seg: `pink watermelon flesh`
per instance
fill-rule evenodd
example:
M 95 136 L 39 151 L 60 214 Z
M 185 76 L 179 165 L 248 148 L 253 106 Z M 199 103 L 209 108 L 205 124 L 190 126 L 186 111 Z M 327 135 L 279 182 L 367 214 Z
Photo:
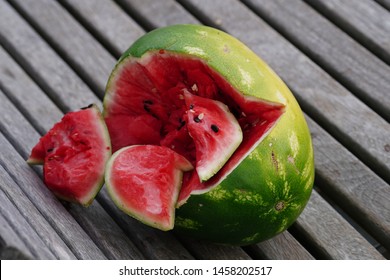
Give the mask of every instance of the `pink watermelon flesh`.
M 105 165 L 111 154 L 111 147 L 107 129 L 105 125 L 104 120 L 99 110 L 94 104 L 82 110 L 68 113 L 43 136 L 32 150 L 31 154 L 27 162 L 31 164 L 44 164 L 43 169 L 44 181 L 48 188 L 59 198 L 69 201 L 79 203 L 85 206 L 90 205 L 103 184 Z
M 123 148 L 116 152 L 108 162 L 106 174 L 106 183 L 110 195 L 121 210 L 144 223 L 163 230 L 169 230 L 174 227 L 175 207 L 182 181 L 183 172 L 188 171 L 193 169 L 192 164 L 182 156 L 170 149 L 162 146 L 150 145 L 136 145 Z
M 191 194 L 205 192 L 225 178 L 261 141 L 284 112 L 284 105 L 242 95 L 234 88 L 218 73 L 201 60 L 193 57 L 175 54 L 161 50 L 150 53 L 139 59 L 133 58 L 126 63 L 122 63 L 108 86 L 104 104 L 105 108 L 104 114 L 110 134 L 114 151 L 128 145 L 155 144 L 169 147 L 189 160 L 197 168 L 191 172 L 184 174 L 183 185 L 179 195 L 178 206 L 184 203 Z M 192 101 L 201 103 L 201 111 L 213 112 L 215 107 L 215 101 L 225 104 L 231 113 L 221 114 L 207 114 L 207 121 L 197 123 L 193 122 L 196 113 L 196 109 L 191 112 L 189 106 Z M 207 169 L 214 169 L 215 165 L 213 161 L 218 154 L 226 148 L 227 143 L 235 142 L 239 137 L 242 132 L 242 141 L 222 167 L 218 166 L 216 174 L 208 179 L 210 173 L 216 173 Z M 220 133 L 231 126 L 235 127 L 234 123 L 239 123 L 240 131 L 236 128 L 234 133 L 224 133 L 223 140 L 213 141 L 212 145 L 205 145 L 209 135 L 216 136 L 215 129 Z M 230 114 L 234 115 L 235 121 L 231 120 Z M 223 159 L 227 155 L 219 154 Z M 202 174 L 200 180 L 198 172 Z M 215 128 L 212 124 L 217 124 Z M 130 121 L 121 121 L 125 119 Z

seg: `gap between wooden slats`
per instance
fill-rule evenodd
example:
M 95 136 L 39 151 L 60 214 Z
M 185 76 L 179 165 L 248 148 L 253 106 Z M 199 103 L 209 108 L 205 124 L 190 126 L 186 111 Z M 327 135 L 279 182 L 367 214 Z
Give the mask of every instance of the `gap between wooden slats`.
M 390 36 L 389 11 L 372 0 L 349 1 L 337 0 L 305 0 L 306 2 L 314 7 L 323 14 L 357 40 L 388 64 L 390 64 Z

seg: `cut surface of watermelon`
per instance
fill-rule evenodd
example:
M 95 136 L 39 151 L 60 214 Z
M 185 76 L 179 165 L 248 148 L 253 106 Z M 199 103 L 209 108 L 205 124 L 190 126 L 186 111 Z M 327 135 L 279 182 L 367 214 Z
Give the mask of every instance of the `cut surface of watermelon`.
M 108 83 L 104 100 L 104 115 L 111 137 L 114 151 L 126 145 L 154 144 L 166 146 L 185 157 L 197 168 L 193 171 L 185 174 L 177 206 L 182 205 L 191 194 L 205 192 L 223 180 L 257 145 L 275 124 L 284 111 L 284 105 L 252 97 L 245 96 L 232 87 L 220 74 L 212 69 L 201 59 L 191 56 L 161 50 L 148 52 L 139 58 L 129 57 L 120 62 L 114 70 Z M 120 139 L 127 139 L 125 144 Z M 130 120 L 123 123 L 123 119 Z
M 183 172 L 188 171 L 193 169 L 192 164 L 182 156 L 167 147 L 152 145 L 135 145 L 123 148 L 114 153 L 108 163 L 105 178 L 108 191 L 113 200 L 120 209 L 129 215 L 151 226 L 164 230 L 169 230 L 173 228 L 174 224 L 176 202 L 182 182 Z
M 27 162 L 31 164 L 43 164 L 43 171 L 44 181 L 48 188 L 58 197 L 67 201 L 79 203 L 85 206 L 90 205 L 102 186 L 104 181 L 104 172 L 106 163 L 111 155 L 111 147 L 108 132 L 102 116 L 96 105 L 90 105 L 82 110 L 68 113 L 43 136 L 32 150 L 31 154 Z

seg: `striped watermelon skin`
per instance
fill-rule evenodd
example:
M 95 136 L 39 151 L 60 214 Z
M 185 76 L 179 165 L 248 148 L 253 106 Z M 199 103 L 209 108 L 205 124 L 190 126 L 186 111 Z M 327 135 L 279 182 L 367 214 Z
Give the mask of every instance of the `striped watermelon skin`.
M 297 219 L 309 200 L 314 180 L 314 156 L 310 132 L 300 107 L 290 90 L 271 68 L 260 58 L 242 43 L 228 34 L 213 28 L 197 25 L 175 25 L 151 31 L 135 42 L 120 58 L 109 79 L 107 89 L 111 87 L 122 64 L 129 60 L 139 59 L 152 52 L 162 50 L 174 53 L 185 58 L 189 56 L 200 59 L 221 76 L 227 87 L 231 87 L 247 98 L 256 97 L 268 102 L 284 105 L 284 113 L 256 147 L 248 153 L 245 157 L 226 178 L 205 193 L 193 194 L 176 211 L 175 231 L 179 234 L 209 240 L 213 242 L 243 245 L 256 243 L 272 237 L 284 231 Z

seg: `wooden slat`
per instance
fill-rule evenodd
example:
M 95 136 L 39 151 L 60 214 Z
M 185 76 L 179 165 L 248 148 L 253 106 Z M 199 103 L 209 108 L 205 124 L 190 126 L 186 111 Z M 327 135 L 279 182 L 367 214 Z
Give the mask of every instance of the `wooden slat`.
M 171 25 L 176 24 L 197 24 L 199 23 L 196 19 L 186 12 L 184 8 L 179 5 L 174 1 L 170 0 L 166 1 L 140 0 L 118 0 L 117 2 L 121 4 L 128 12 L 136 17 L 140 21 L 149 29 L 153 29 L 158 27 Z
M 254 245 L 248 246 L 248 250 L 250 250 L 256 259 L 268 259 L 291 260 L 311 260 L 315 258 L 287 231 L 286 231 L 278 235 L 273 238 L 272 241 L 268 240 Z
M 9 189 L 18 189 L 17 185 L 7 173 L 1 165 L 0 167 L 0 183 L 1 187 L 0 192 L 0 204 L 1 202 L 0 214 L 4 219 L 8 221 L 10 225 L 14 230 L 17 237 L 24 241 L 24 243 L 28 249 L 22 247 L 22 253 L 28 254 L 30 251 L 33 258 L 42 259 L 56 259 L 57 257 L 70 258 L 74 258 L 73 254 L 70 251 L 58 237 L 51 228 L 49 229 L 42 229 L 36 226 L 40 220 L 35 221 L 29 220 L 35 224 L 33 228 L 25 218 L 25 216 L 31 208 L 24 208 L 25 213 L 23 215 L 8 197 L 9 192 L 13 192 L 14 191 Z M 46 243 L 41 239 L 42 233 L 48 233 L 48 236 L 42 236 L 46 239 Z M 54 242 L 60 240 L 58 247 Z M 45 223 L 39 225 L 47 227 Z M 47 242 L 51 242 L 50 247 L 48 246 Z M 37 233 L 38 229 L 41 233 Z
M 102 98 L 105 86 L 109 75 L 116 61 L 108 51 L 100 44 L 76 21 L 72 17 L 68 12 L 55 1 L 49 0 L 11 0 L 12 4 L 16 6 L 29 21 L 33 23 L 45 38 L 77 72 L 97 94 Z M 80 45 L 80 38 L 82 38 L 84 43 Z M 93 68 L 93 75 L 89 70 Z
M 197 259 L 216 260 L 214 259 L 223 260 L 248 260 L 252 259 L 241 247 L 237 246 L 221 245 L 207 242 L 200 240 L 193 239 L 181 237 L 179 238 L 192 253 Z
M 96 201 L 87 208 L 85 208 L 79 205 L 71 204 L 68 205 L 68 209 L 71 214 L 78 217 L 78 221 L 90 237 L 97 243 L 108 259 L 118 260 L 123 259 L 129 260 L 134 259 L 143 259 L 145 258 L 138 249 L 112 218 L 102 207 L 99 202 Z
M 20 259 L 33 259 L 32 255 L 30 251 L 11 226 L 9 222 L 0 214 L 0 260 L 7 259 L 17 260 Z
M 113 51 L 114 55 L 118 57 L 139 37 L 145 32 L 142 29 L 134 20 L 121 10 L 121 9 L 114 1 L 108 0 L 89 1 L 67 0 L 62 0 L 59 2 L 71 11 L 72 15 L 76 15 L 79 20 L 92 31 L 95 36 L 106 46 Z
M 314 117 L 317 122 L 333 134 L 340 141 L 355 153 L 388 181 L 390 181 L 390 153 L 387 152 L 390 138 L 390 124 L 383 119 L 334 80 L 324 71 L 305 56 L 264 22 L 245 6 L 241 3 L 233 0 L 222 1 L 188 0 L 182 2 L 190 8 L 209 24 L 222 28 L 243 41 L 267 62 L 282 78 L 291 88 L 304 110 Z
M 42 134 L 46 131 L 46 128 L 52 126 L 53 122 L 53 117 L 59 120 L 62 114 L 58 108 L 53 108 L 47 104 L 52 104 L 52 102 L 47 95 L 40 94 L 42 91 L 23 70 L 0 45 L 0 61 L 3 61 L 0 65 L 0 87 L 5 93 L 9 93 L 8 96 L 12 102 L 20 108 L 27 108 L 22 112 L 31 120 L 33 127 Z M 30 106 L 37 102 L 38 99 L 40 106 Z
M 136 220 L 131 218 L 123 212 L 119 210 L 110 198 L 105 187 L 99 192 L 99 202 L 101 202 L 103 206 L 114 218 L 132 240 L 137 240 L 136 244 L 148 259 L 192 259 L 194 258 L 170 232 L 163 232 L 140 223 Z
M 316 180 L 322 185 L 323 191 L 327 193 L 352 217 L 364 226 L 365 230 L 369 232 L 386 247 L 390 248 L 390 186 L 385 182 L 336 141 L 311 119 L 307 118 L 312 135 L 315 156 L 316 176 Z
M 336 211 L 328 204 L 314 191 L 310 200 L 306 208 L 298 219 L 296 223 L 297 226 L 308 241 L 313 244 L 316 248 L 325 258 L 336 259 L 384 259 L 384 257 L 346 221 L 344 220 L 342 216 L 336 213 L 332 213 L 332 215 L 327 215 L 327 213 Z
M 105 259 L 105 257 L 88 236 L 73 218 L 54 197 L 50 191 L 44 185 L 41 180 L 31 168 L 27 164 L 23 158 L 15 151 L 13 146 L 9 143 L 2 133 L 0 135 L 0 145 L 2 153 L 1 164 L 13 178 L 13 179 L 26 195 L 30 199 L 45 218 L 57 232 L 77 258 L 86 259 Z
M 331 22 L 318 13 L 311 7 L 301 0 L 286 1 L 286 0 L 269 1 L 263 0 L 245 0 L 246 4 L 257 13 L 286 37 L 336 78 L 349 88 L 356 95 L 360 98 L 388 121 L 390 121 L 390 99 L 388 94 L 390 91 L 390 84 L 388 80 L 390 76 L 390 66 L 385 63 L 339 29 Z
M 390 35 L 389 13 L 386 9 L 382 7 L 376 2 L 369 0 L 352 1 L 334 0 L 305 0 L 311 5 L 324 14 L 335 23 L 377 55 L 388 64 L 390 64 Z
M 0 43 L 18 62 L 23 68 L 49 96 L 53 100 L 60 105 L 62 110 L 67 111 L 78 109 L 91 103 L 95 103 L 99 100 L 68 65 L 50 47 L 15 11 L 10 5 L 3 0 L 0 0 Z M 73 107 L 67 107 L 65 100 L 73 100 Z M 67 84 L 67 87 L 63 88 L 62 84 Z

